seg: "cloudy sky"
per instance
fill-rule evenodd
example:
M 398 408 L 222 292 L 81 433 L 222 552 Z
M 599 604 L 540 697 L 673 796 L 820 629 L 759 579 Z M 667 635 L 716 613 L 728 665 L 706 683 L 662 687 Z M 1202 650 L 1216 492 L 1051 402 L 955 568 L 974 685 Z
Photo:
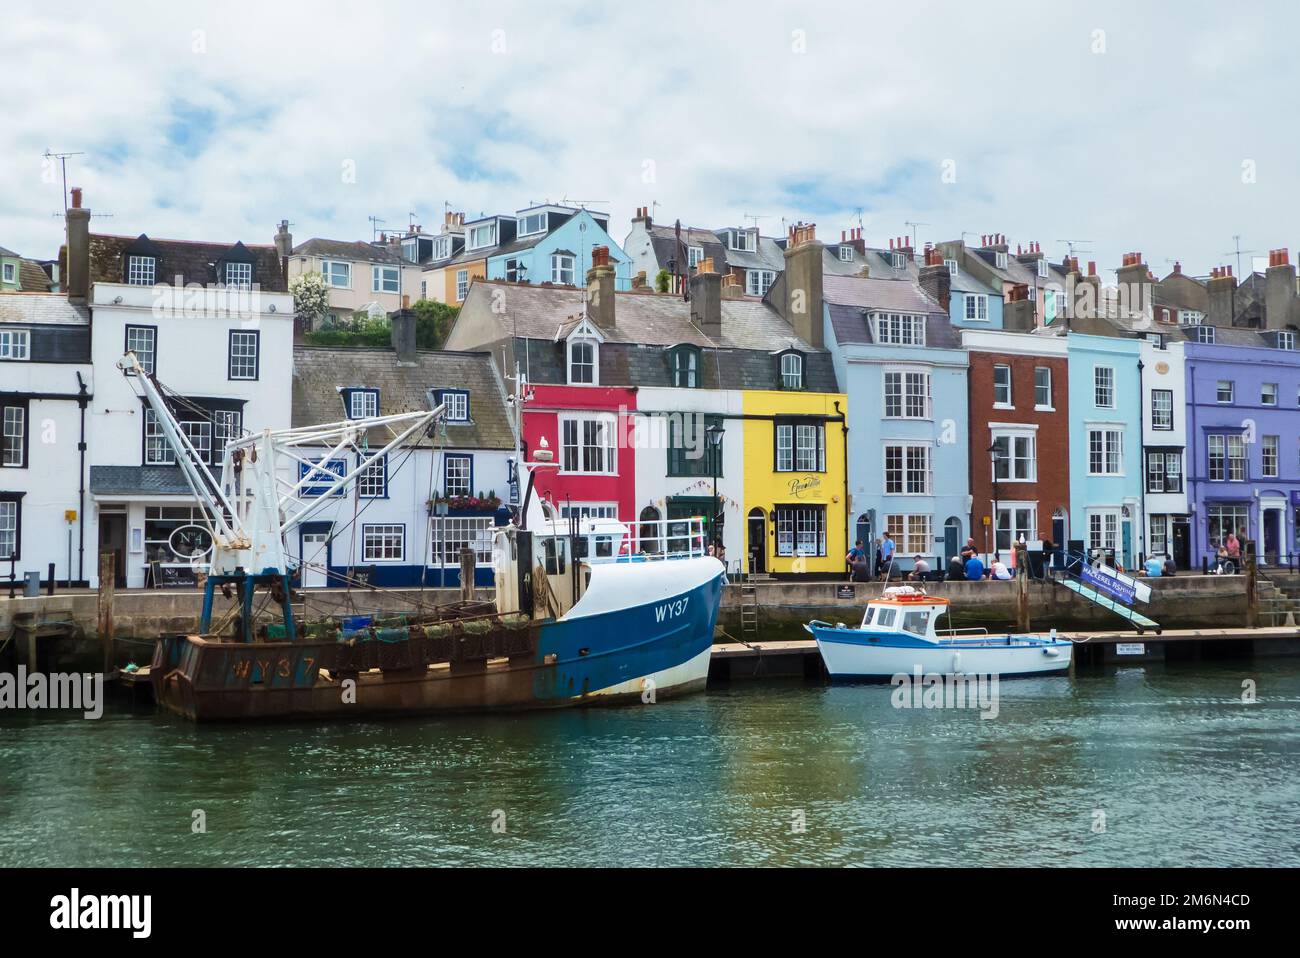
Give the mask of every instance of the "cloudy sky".
M 82 186 L 98 232 L 268 243 L 280 218 L 290 219 L 295 237 L 369 238 L 373 214 L 390 229 L 414 220 L 435 230 L 445 209 L 509 213 L 533 201 L 580 201 L 611 212 L 620 241 L 636 206 L 655 204 L 656 219 L 715 227 L 756 220 L 766 234 L 781 235 L 784 221 L 814 221 L 825 240 L 861 223 L 872 246 L 915 230 L 921 243 L 1002 231 L 1013 245 L 1037 240 L 1054 260 L 1075 240 L 1081 257 L 1113 270 L 1126 250 L 1141 251 L 1160 276 L 1179 258 L 1191 273 L 1232 261 L 1225 251 L 1300 247 L 1300 124 L 1296 120 L 1300 81 L 1294 51 L 1300 8 L 1290 3 L 945 3 L 922 0 L 846 3 L 331 3 L 199 4 L 195 3 L 21 4 L 5 11 L 0 49 L 6 93 L 0 126 L 0 244 L 29 256 L 52 257 L 62 240 L 60 183 L 41 154 L 69 150 L 69 184 Z

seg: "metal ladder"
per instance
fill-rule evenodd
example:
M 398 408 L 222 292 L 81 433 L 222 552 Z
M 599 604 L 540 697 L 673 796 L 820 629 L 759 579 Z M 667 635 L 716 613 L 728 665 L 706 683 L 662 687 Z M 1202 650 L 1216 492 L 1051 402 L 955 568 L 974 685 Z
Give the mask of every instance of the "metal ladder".
M 757 588 L 752 570 L 747 570 L 742 578 L 740 585 L 741 595 L 740 606 L 742 642 L 758 641 L 759 635 Z

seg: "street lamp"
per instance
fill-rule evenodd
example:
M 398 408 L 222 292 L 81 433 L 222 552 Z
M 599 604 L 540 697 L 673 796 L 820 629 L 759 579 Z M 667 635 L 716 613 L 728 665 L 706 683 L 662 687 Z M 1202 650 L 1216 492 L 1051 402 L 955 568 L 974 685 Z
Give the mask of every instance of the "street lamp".
M 719 511 L 718 482 L 720 468 L 720 445 L 725 428 L 716 422 L 707 427 L 706 432 L 711 453 L 713 472 L 713 511 L 710 525 L 715 554 L 719 552 L 720 543 L 719 534 L 717 530 Z
M 990 453 L 992 469 L 993 496 L 990 519 L 990 523 L 993 533 L 993 552 L 996 553 L 998 548 L 997 539 L 998 530 L 997 523 L 998 479 L 998 472 L 997 465 L 999 448 L 996 441 L 986 450 Z M 986 549 L 988 544 L 988 539 L 986 535 Z

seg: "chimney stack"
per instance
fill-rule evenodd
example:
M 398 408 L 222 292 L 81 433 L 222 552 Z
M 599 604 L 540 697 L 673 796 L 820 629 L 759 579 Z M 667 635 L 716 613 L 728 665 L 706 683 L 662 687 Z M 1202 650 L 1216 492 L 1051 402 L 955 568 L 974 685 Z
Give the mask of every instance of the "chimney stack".
M 950 308 L 951 290 L 951 275 L 943 260 L 943 252 L 934 248 L 928 248 L 925 255 L 925 265 L 920 269 L 919 280 L 921 288 L 947 312 Z
M 1208 302 L 1206 319 L 1209 325 L 1227 327 L 1232 327 L 1235 310 L 1235 299 L 1236 281 L 1232 274 L 1232 266 L 1213 268 L 1211 276 L 1207 283 L 1207 292 Z
M 407 305 L 409 297 L 403 297 L 403 307 L 389 315 L 392 347 L 396 353 L 397 365 L 402 366 L 415 366 L 418 362 L 418 355 L 416 343 L 416 315 Z
M 588 302 L 588 315 L 597 326 L 603 329 L 613 329 L 615 325 L 615 268 L 610 262 L 608 246 L 601 245 L 592 248 L 592 264 L 587 274 Z
M 705 335 L 715 342 L 721 339 L 721 320 L 722 276 L 715 272 L 712 258 L 706 257 L 699 262 L 695 273 L 690 279 L 690 309 L 691 321 Z
M 274 239 L 275 246 L 278 254 L 283 261 L 291 255 L 292 249 L 292 235 L 289 231 L 289 224 L 287 219 L 280 220 Z
M 1121 267 L 1117 270 L 1117 281 L 1119 288 L 1120 302 L 1124 304 L 1129 316 L 1133 317 L 1144 315 L 1153 302 L 1151 293 L 1149 269 L 1140 252 L 1132 252 L 1123 255 Z
M 1268 329 L 1283 329 L 1294 323 L 1297 306 L 1297 277 L 1296 268 L 1289 261 L 1289 250 L 1284 248 L 1269 251 L 1269 266 L 1266 273 L 1264 327 Z
M 637 207 L 636 214 L 632 220 L 634 224 L 638 222 L 644 222 L 644 226 L 647 231 L 651 228 L 652 223 L 652 219 L 649 211 L 650 207 Z
M 1010 290 L 1004 307 L 1003 326 L 1005 330 L 1017 332 L 1032 332 L 1035 327 L 1035 300 L 1030 296 L 1027 284 L 1015 284 Z
M 773 297 L 773 303 L 798 336 L 817 350 L 823 347 L 823 244 L 815 237 L 815 224 L 800 223 L 790 226 L 789 239 L 784 255 L 785 269 L 781 279 L 781 295 Z
M 69 299 L 85 303 L 88 297 L 90 280 L 89 245 L 89 222 L 91 210 L 82 207 L 82 189 L 74 186 L 71 190 L 72 204 L 66 213 L 67 281 L 67 291 Z

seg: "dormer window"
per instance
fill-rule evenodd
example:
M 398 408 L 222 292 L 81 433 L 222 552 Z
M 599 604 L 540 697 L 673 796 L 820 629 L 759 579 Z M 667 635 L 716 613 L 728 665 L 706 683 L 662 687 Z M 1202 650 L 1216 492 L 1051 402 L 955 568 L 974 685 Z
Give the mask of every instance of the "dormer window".
M 995 258 L 996 268 L 1004 270 L 1008 267 L 1008 254 L 1003 251 L 995 251 Z
M 853 262 L 855 250 L 852 246 L 844 245 L 839 246 L 839 258 L 841 262 Z
M 224 278 L 227 288 L 250 289 L 252 284 L 252 263 L 231 262 L 225 264 L 225 274 Z
M 1178 315 L 1179 323 L 1183 326 L 1199 326 L 1203 323 L 1204 317 L 1203 313 L 1195 310 L 1185 309 L 1180 309 Z
M 448 258 L 451 254 L 451 236 L 439 236 L 434 239 L 433 244 L 433 248 L 432 259 L 439 260 Z
M 1039 258 L 1037 261 L 1037 275 L 1041 278 L 1048 278 L 1048 265 L 1045 258 Z
M 1289 330 L 1282 330 L 1277 333 L 1277 348 L 1285 350 L 1296 350 L 1296 332 Z
M 344 391 L 345 404 L 349 418 L 357 419 L 379 416 L 379 390 L 368 388 L 353 388 Z
M 1215 327 L 1211 326 L 1201 326 L 1194 327 L 1194 341 L 1200 344 L 1215 344 Z
M 947 268 L 951 277 L 956 278 L 958 275 L 958 263 L 956 259 L 945 259 L 944 264 Z
M 702 246 L 690 246 L 688 249 L 688 267 L 695 268 L 704 257 L 704 251 Z
M 556 253 L 551 256 L 551 282 L 560 285 L 574 285 L 575 271 L 575 258 L 572 254 Z
M 598 381 L 597 371 L 598 345 L 596 340 L 581 338 L 572 340 L 568 345 L 568 381 L 570 385 L 596 385 Z
M 151 256 L 141 256 L 133 255 L 128 258 L 127 271 L 127 284 L 134 285 L 150 286 L 155 284 L 156 266 L 156 259 Z
M 466 423 L 470 421 L 469 412 L 469 391 L 448 389 L 441 392 L 440 401 L 446 406 L 445 417 L 447 422 L 454 423 Z
M 803 356 L 797 352 L 790 351 L 781 354 L 779 360 L 780 366 L 779 370 L 782 388 L 788 390 L 802 390 L 804 386 L 804 365 Z
M 497 236 L 497 225 L 495 221 L 469 228 L 467 243 L 467 249 L 472 250 L 480 249 L 495 245 Z
M 878 313 L 871 316 L 876 342 L 882 344 L 926 346 L 926 333 L 925 316 L 917 314 L 886 314 Z
M 520 227 L 518 232 L 520 236 L 525 236 L 543 233 L 547 232 L 548 214 L 544 211 L 525 215 L 520 221 Z
M 697 388 L 700 384 L 699 372 L 700 358 L 700 351 L 697 347 L 690 345 L 681 345 L 671 349 L 669 353 L 672 377 L 672 386 L 680 388 Z
M 902 269 L 906 266 L 905 254 L 898 252 L 894 252 L 891 257 L 892 263 L 892 267 L 895 269 Z
M 747 230 L 731 230 L 729 233 L 729 246 L 732 250 L 752 252 L 756 249 L 755 238 L 755 232 Z

